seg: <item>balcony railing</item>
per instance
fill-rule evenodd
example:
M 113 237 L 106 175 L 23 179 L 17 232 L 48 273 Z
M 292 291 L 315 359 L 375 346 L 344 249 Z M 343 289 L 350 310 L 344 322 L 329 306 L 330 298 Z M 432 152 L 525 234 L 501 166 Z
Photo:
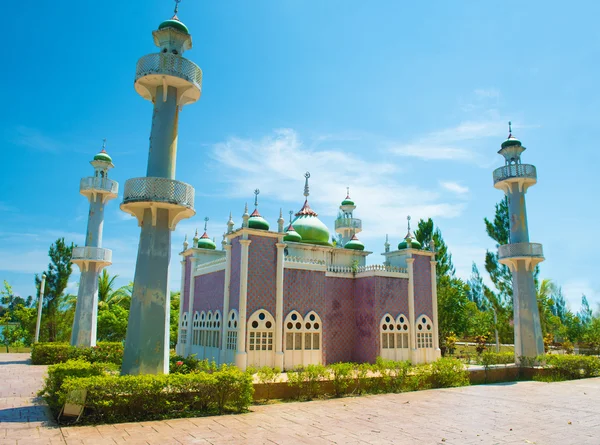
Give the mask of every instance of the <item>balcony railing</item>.
M 362 230 L 362 222 L 360 219 L 354 218 L 343 218 L 343 217 L 335 220 L 335 229 L 342 228 L 348 228 L 353 229 Z
M 498 183 L 498 182 L 513 178 L 523 178 L 537 180 L 537 175 L 535 166 L 528 164 L 513 164 L 511 165 L 507 165 L 494 170 L 493 175 L 494 184 Z
M 201 89 L 202 81 L 202 71 L 196 64 L 180 56 L 167 53 L 154 53 L 141 57 L 137 62 L 135 79 L 136 83 L 140 78 L 151 75 L 165 75 L 177 77 L 185 80 L 193 84 L 199 89 Z
M 194 189 L 191 185 L 178 181 L 165 178 L 147 177 L 140 177 L 126 180 L 123 198 L 123 204 L 127 204 L 139 202 L 157 202 L 170 204 L 194 209 Z
M 72 253 L 72 262 L 81 261 L 95 261 L 107 263 L 112 263 L 112 251 L 109 249 L 94 247 L 74 247 Z
M 105 177 L 104 178 L 98 177 L 86 177 L 81 179 L 80 184 L 80 192 L 95 192 L 111 194 L 118 195 L 118 183 L 112 180 Z
M 507 258 L 524 257 L 522 258 L 530 257 L 543 258 L 543 251 L 542 244 L 536 243 L 528 243 L 520 243 L 508 244 L 499 246 L 498 251 L 498 255 L 500 260 Z

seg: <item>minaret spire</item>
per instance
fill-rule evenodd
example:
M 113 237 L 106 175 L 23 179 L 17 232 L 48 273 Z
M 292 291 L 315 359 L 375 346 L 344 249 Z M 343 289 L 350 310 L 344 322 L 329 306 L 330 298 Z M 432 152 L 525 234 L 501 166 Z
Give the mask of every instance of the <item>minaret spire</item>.
M 204 232 L 207 233 L 207 224 L 209 220 L 209 217 L 205 217 L 204 219 L 205 223 L 204 228 Z
M 309 172 L 307 171 L 304 176 L 305 176 L 305 180 L 304 195 L 307 198 L 309 195 L 309 185 L 308 180 L 310 177 L 311 176 Z
M 173 0 L 175 1 L 174 16 L 175 17 L 177 16 L 179 4 L 182 1 L 180 0 Z
M 254 204 L 256 210 L 258 207 L 258 195 L 260 194 L 260 190 L 258 188 L 254 190 L 255 197 L 255 201 Z

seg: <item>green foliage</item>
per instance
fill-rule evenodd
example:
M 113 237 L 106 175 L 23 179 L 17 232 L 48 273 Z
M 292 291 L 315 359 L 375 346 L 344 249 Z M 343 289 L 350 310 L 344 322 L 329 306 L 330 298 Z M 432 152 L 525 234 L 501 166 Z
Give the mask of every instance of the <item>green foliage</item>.
M 56 412 L 60 409 L 59 397 L 59 393 L 63 383 L 68 377 L 87 377 L 104 375 L 107 368 L 107 364 L 95 363 L 91 363 L 81 360 L 70 360 L 66 362 L 49 366 L 48 371 L 48 375 L 45 380 L 45 385 L 38 395 L 43 397 L 52 410 Z
M 356 393 L 359 395 L 370 391 L 372 384 L 372 379 L 369 378 L 369 376 L 372 371 L 372 365 L 368 363 L 362 363 L 357 366 L 355 370 L 356 388 Z
M 281 370 L 278 366 L 273 368 L 268 366 L 264 366 L 258 370 L 257 375 L 260 383 L 266 385 L 266 399 L 269 401 L 271 393 L 271 385 L 278 381 L 281 374 Z
M 125 340 L 128 321 L 129 311 L 118 304 L 104 304 L 99 306 L 97 322 L 97 337 L 99 341 L 114 342 L 121 342 Z
M 452 257 L 444 240 L 440 228 L 434 226 L 434 221 L 430 218 L 426 221 L 422 219 L 418 222 L 418 226 L 414 234 L 417 241 L 421 243 L 422 247 L 426 250 L 430 250 L 430 241 L 433 240 L 435 244 L 436 257 L 437 263 L 436 268 L 436 272 L 438 279 L 442 276 L 454 276 L 455 269 L 452 262 Z
M 552 381 L 563 380 L 570 380 L 584 378 L 595 377 L 600 376 L 600 357 L 593 356 L 571 355 L 559 355 L 551 354 L 538 357 L 538 360 L 547 371 L 549 376 Z M 544 376 L 538 379 L 544 379 Z
M 476 364 L 480 364 L 487 368 L 491 367 L 493 365 L 505 364 L 514 363 L 515 361 L 514 353 L 510 352 L 502 352 L 498 353 L 490 351 L 485 351 L 480 355 L 476 361 Z
M 212 373 L 219 369 L 215 361 L 209 361 L 208 359 L 200 360 L 196 358 L 195 354 L 185 357 L 174 354 L 170 356 L 170 361 L 169 372 L 174 373 L 185 374 L 201 372 Z
M 459 339 L 458 338 L 454 333 L 455 332 L 450 332 L 448 336 L 445 338 L 444 342 L 445 352 L 449 354 L 454 354 L 454 352 L 456 348 L 456 344 Z
M 37 343 L 33 345 L 31 352 L 31 360 L 33 365 L 50 365 L 80 359 L 92 363 L 111 363 L 121 366 L 123 355 L 123 347 L 122 343 L 115 343 L 103 342 L 94 347 L 84 348 L 75 347 L 65 343 Z
M 77 391 L 86 390 L 85 409 L 82 420 L 87 423 L 104 423 L 129 422 L 169 418 L 197 416 L 245 411 L 252 401 L 253 389 L 251 376 L 234 367 L 224 367 L 220 370 L 211 374 L 202 372 L 186 374 L 123 376 L 98 376 L 82 378 L 69 378 L 65 380 L 59 393 L 59 405 L 66 402 L 81 403 L 76 397 Z
M 334 389 L 334 393 L 335 397 L 341 397 L 347 393 L 349 387 L 353 380 L 353 373 L 355 364 L 349 363 L 336 363 L 329 366 L 328 368 L 333 385 Z
M 180 299 L 180 292 L 171 292 L 170 297 L 170 348 L 174 349 L 177 343 L 177 339 L 179 322 L 179 311 L 181 302 Z
M 431 387 L 431 369 L 429 365 L 419 365 L 411 367 L 410 372 L 407 376 L 404 388 L 405 391 L 414 391 L 430 389 Z
M 408 373 L 411 368 L 410 362 L 406 361 L 396 361 L 383 359 L 379 356 L 376 361 L 374 369 L 378 372 L 380 376 L 378 388 L 379 392 L 391 392 L 398 393 L 404 390 L 405 382 Z
M 475 339 L 476 346 L 476 350 L 477 354 L 482 354 L 487 348 L 487 344 L 489 340 L 489 333 L 484 334 L 476 336 Z
M 431 374 L 430 380 L 433 387 L 436 388 L 444 388 L 451 387 L 466 386 L 470 384 L 469 374 L 464 364 L 460 360 L 452 358 L 442 358 L 429 365 Z
M 296 399 L 302 399 L 311 400 L 320 394 L 320 388 L 321 382 L 327 374 L 327 369 L 322 365 L 311 365 L 305 366 L 297 366 L 294 370 L 287 373 L 289 386 L 294 389 Z
M 439 336 L 442 341 L 450 335 L 450 333 L 455 333 L 460 336 L 465 334 L 469 328 L 468 309 L 469 301 L 467 296 L 468 290 L 468 286 L 461 280 L 457 278 L 453 278 L 445 275 L 438 278 L 438 324 Z

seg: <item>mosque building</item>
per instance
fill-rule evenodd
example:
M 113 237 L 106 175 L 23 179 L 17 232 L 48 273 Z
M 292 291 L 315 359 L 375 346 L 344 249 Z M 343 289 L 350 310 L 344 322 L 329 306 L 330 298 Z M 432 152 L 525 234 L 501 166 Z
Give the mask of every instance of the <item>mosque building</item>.
M 182 253 L 181 301 L 177 353 L 234 365 L 242 369 L 249 367 L 276 366 L 286 370 L 301 365 L 343 362 L 374 362 L 377 357 L 423 363 L 434 361 L 441 356 L 438 341 L 435 245 L 424 250 L 410 229 L 395 251 L 386 239 L 383 265 L 365 265 L 369 253 L 356 235 L 362 230 L 362 221 L 354 217 L 356 206 L 349 193 L 341 203 L 335 225 L 338 238 L 333 243 L 329 230 L 309 204 L 309 173 L 307 173 L 304 191 L 304 204 L 287 225 L 280 211 L 276 230 L 271 230 L 269 222 L 260 214 L 258 207 L 259 190 L 255 190 L 254 210 L 250 215 L 246 206 L 240 227 L 236 228 L 231 213 L 220 251 L 205 230 L 201 237 L 196 233 L 191 246 L 185 241 Z

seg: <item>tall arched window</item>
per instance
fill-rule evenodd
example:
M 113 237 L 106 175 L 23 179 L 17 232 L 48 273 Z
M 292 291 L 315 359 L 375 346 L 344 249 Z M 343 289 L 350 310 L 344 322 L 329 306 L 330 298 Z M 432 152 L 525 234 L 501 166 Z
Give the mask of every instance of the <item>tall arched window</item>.
M 237 347 L 238 327 L 238 312 L 234 309 L 229 312 L 227 324 L 226 345 L 226 349 L 230 351 L 236 351 Z
M 201 346 L 204 346 L 206 342 L 206 327 L 207 319 L 206 321 L 207 316 L 205 312 L 203 310 L 200 314 L 200 331 L 199 340 L 198 344 Z M 200 357 L 198 358 L 202 358 L 204 357 Z
M 274 366 L 274 332 L 275 322 L 273 317 L 268 311 L 261 309 L 252 314 L 248 321 L 247 351 L 248 359 L 248 366 Z
M 218 311 L 214 312 L 210 311 L 206 314 L 202 313 L 201 318 L 205 315 L 205 316 L 202 320 L 201 327 L 202 331 L 201 338 L 201 346 L 208 348 L 218 348 L 220 344 L 220 333 L 221 321 L 220 312 Z
M 401 314 L 394 319 L 392 315 L 388 313 L 382 317 L 380 324 L 380 354 L 382 358 L 393 360 L 410 360 L 410 355 L 409 342 L 410 328 L 407 317 Z
M 196 311 L 194 314 L 192 324 L 192 345 L 197 347 L 200 343 L 200 314 Z
M 416 335 L 417 333 L 417 349 L 433 348 L 433 324 L 428 316 L 422 315 L 417 318 Z
M 188 315 L 186 311 L 182 316 L 182 319 L 180 323 L 180 342 L 185 345 L 187 342 L 188 321 Z
M 322 362 L 321 341 L 322 343 L 322 323 L 320 317 L 313 310 L 303 317 L 296 311 L 292 311 L 286 317 L 284 324 L 284 369 L 291 369 L 298 365 L 319 364 Z

